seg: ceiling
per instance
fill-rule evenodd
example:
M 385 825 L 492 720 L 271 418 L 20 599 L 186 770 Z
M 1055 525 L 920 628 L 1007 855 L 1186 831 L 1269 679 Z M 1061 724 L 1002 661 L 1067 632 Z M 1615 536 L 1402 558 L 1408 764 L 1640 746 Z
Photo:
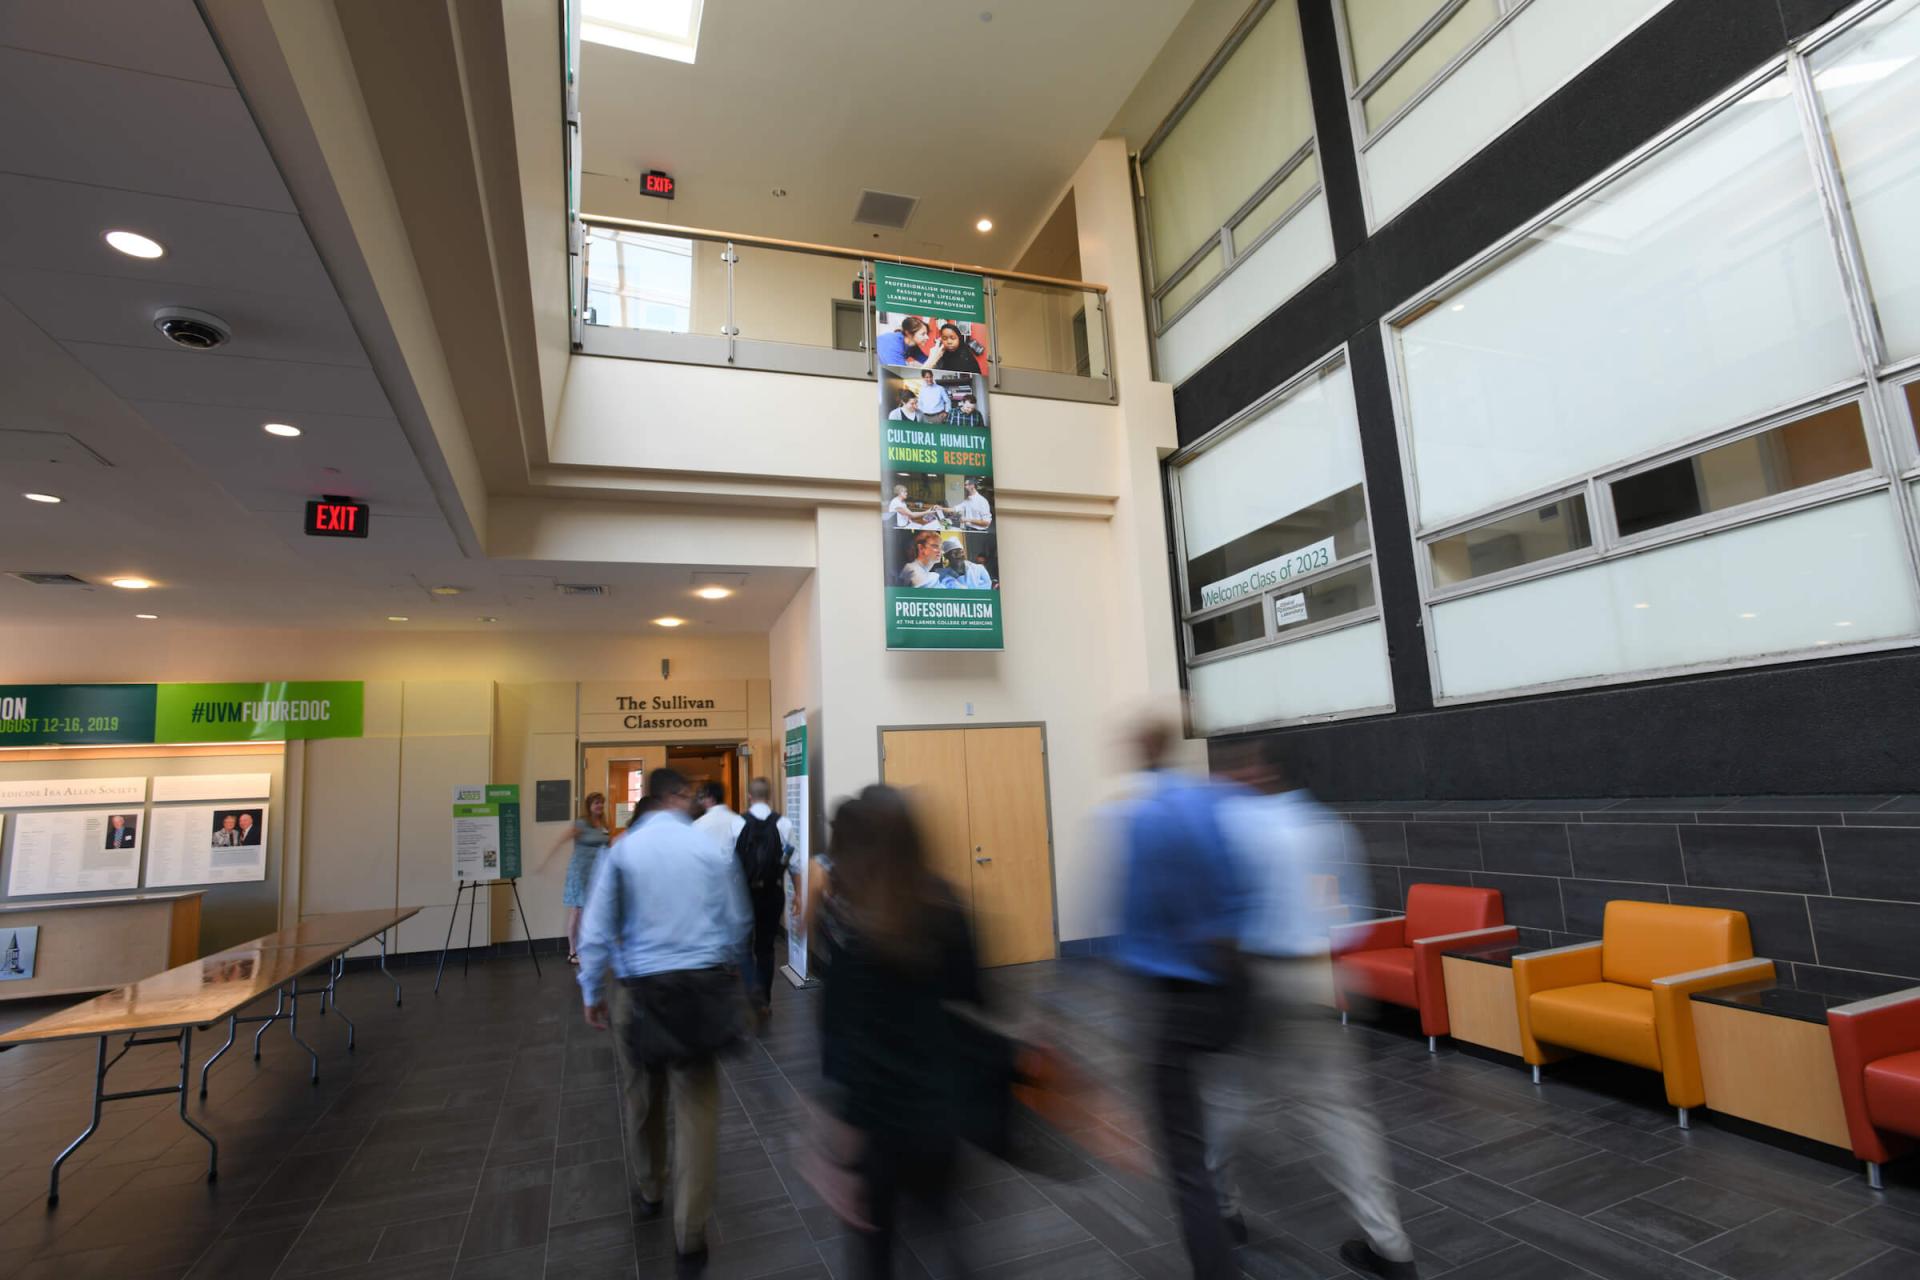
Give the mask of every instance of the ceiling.
M 406 614 L 415 626 L 627 630 L 667 611 L 715 629 L 764 630 L 791 596 L 804 571 L 755 568 L 736 597 L 716 604 L 692 599 L 689 567 L 475 560 L 464 556 L 425 468 L 407 438 L 260 134 L 192 0 L 78 0 L 61 4 L 0 3 L 0 258 L 0 620 L 39 622 L 366 628 Z M 299 527 L 306 500 L 321 494 L 355 495 L 374 506 L 366 542 L 304 538 Z M 170 304 L 213 312 L 233 327 L 233 341 L 213 352 L 182 351 L 153 329 L 154 311 Z M 28 586 L 8 572 L 67 572 L 95 582 L 135 575 L 161 584 L 154 591 Z M 143 261 L 111 251 L 99 237 L 107 228 L 133 229 L 166 245 L 165 257 Z M 609 584 L 600 601 L 559 597 L 555 580 Z M 262 432 L 264 421 L 293 422 L 304 434 L 289 441 Z M 25 490 L 61 495 L 58 506 L 24 501 Z M 427 594 L 442 583 L 469 589 L 450 599 Z M 160 614 L 158 623 L 136 623 L 136 611 Z
M 993 0 L 905 7 L 879 0 L 826 0 L 773 4 L 760 0 L 706 0 L 696 62 L 691 65 L 596 44 L 583 44 L 581 63 L 582 209 L 589 212 L 999 266 L 1012 265 L 1189 7 L 1190 0 Z M 903 232 L 861 226 L 851 221 L 862 188 L 919 197 L 921 203 Z M 672 172 L 680 188 L 672 202 L 637 195 L 636 178 L 652 167 Z M 984 216 L 996 224 L 985 236 L 973 227 Z

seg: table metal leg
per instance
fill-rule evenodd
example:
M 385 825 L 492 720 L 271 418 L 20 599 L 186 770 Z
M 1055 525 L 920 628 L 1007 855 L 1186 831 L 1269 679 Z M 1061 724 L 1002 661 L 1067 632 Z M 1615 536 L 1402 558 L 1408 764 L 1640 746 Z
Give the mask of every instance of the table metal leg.
M 392 975 L 387 966 L 387 935 L 384 930 L 378 937 L 379 948 L 380 952 L 379 965 L 381 972 L 387 977 L 394 987 L 395 995 L 394 1001 L 397 1008 L 402 1004 L 402 988 L 399 980 Z
M 276 1007 L 273 1014 L 264 1016 L 261 1020 L 263 1025 L 255 1033 L 253 1057 L 255 1061 L 259 1061 L 261 1054 L 261 1038 L 272 1023 L 284 1015 L 285 1005 L 285 988 L 279 988 L 276 993 Z
M 465 891 L 467 885 L 463 882 L 456 884 L 456 899 L 449 918 L 449 924 L 436 974 L 434 989 L 435 995 L 439 991 L 447 956 L 450 946 L 452 933 L 456 922 L 461 894 Z
M 319 1074 L 319 1060 L 316 1051 L 298 1036 L 298 1001 L 302 994 L 312 995 L 316 992 L 300 992 L 299 981 L 296 977 L 288 994 L 291 1004 L 289 1019 L 289 1031 L 291 1040 L 310 1055 L 310 1083 L 317 1085 Z
M 355 1047 L 356 1027 L 352 1020 L 340 1009 L 334 983 L 338 976 L 336 971 L 333 980 L 330 980 L 326 989 L 327 998 L 334 1012 L 348 1027 L 347 1049 L 351 1053 Z M 344 957 L 339 957 L 334 963 L 344 970 Z
M 190 1046 L 192 1027 L 183 1027 L 180 1032 L 180 1077 L 178 1086 L 180 1119 L 203 1138 L 208 1143 L 210 1150 L 207 1180 L 211 1182 L 217 1178 L 217 1142 L 211 1133 L 194 1121 L 187 1113 L 187 1084 L 190 1067 Z M 232 1043 L 231 1034 L 228 1043 Z
M 536 978 L 542 976 L 537 954 L 530 931 L 530 926 L 523 908 L 515 879 L 509 881 L 513 893 L 516 912 L 521 920 L 529 949 L 529 955 L 533 962 L 536 972 Z
M 91 1119 L 87 1128 L 56 1156 L 51 1166 L 48 1199 L 49 1207 L 57 1204 L 59 1196 L 59 1177 L 61 1166 L 98 1129 L 104 1098 L 104 1081 L 108 1067 L 106 1055 L 108 1037 L 103 1035 L 98 1038 L 95 1077 Z
M 212 1065 L 233 1046 L 237 1034 L 238 1018 L 237 1014 L 229 1014 L 229 1035 L 224 1044 L 201 1066 L 199 1096 L 204 1099 L 208 1095 L 207 1083 L 208 1073 Z

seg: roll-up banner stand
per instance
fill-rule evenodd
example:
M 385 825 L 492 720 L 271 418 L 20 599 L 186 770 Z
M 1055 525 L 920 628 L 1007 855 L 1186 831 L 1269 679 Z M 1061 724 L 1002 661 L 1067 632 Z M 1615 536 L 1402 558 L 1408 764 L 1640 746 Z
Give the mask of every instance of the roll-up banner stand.
M 983 277 L 881 262 L 875 264 L 886 645 L 890 649 L 949 650 L 999 650 L 1004 647 L 995 519 L 988 353 L 990 348 Z
M 787 912 L 788 962 L 782 971 L 796 988 L 809 984 L 809 957 L 805 910 L 809 888 L 811 850 L 809 736 L 804 709 L 786 713 L 783 750 L 784 812 L 793 832 L 794 845 L 787 880 Z

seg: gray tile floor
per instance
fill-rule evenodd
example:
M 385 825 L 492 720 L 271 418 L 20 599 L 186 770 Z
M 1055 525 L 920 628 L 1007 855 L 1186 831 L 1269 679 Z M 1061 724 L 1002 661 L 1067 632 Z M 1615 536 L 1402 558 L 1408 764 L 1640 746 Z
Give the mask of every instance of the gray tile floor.
M 569 970 L 492 960 L 430 995 L 430 970 L 404 969 L 409 1003 L 395 1010 L 378 975 L 355 973 L 343 983 L 344 1006 L 359 1022 L 360 1050 L 349 1056 L 336 1019 L 302 1019 L 324 1062 L 317 1088 L 282 1030 L 269 1030 L 260 1064 L 236 1050 L 214 1070 L 210 1100 L 193 1108 L 222 1140 L 220 1180 L 204 1183 L 204 1146 L 180 1125 L 168 1098 L 110 1105 L 100 1133 L 69 1164 L 59 1207 L 44 1204 L 46 1161 L 87 1122 L 90 1045 L 43 1046 L 0 1053 L 0 1276 L 317 1278 L 654 1277 L 672 1274 L 666 1224 L 630 1217 L 611 1044 L 581 1023 Z M 1432 1057 L 1406 1026 L 1356 1026 L 1379 1111 L 1391 1134 L 1395 1181 L 1425 1276 L 1461 1280 L 1687 1280 L 1912 1280 L 1920 1275 L 1920 1177 L 1904 1170 L 1886 1194 L 1872 1193 L 1855 1171 L 1712 1127 L 1677 1130 L 1651 1079 L 1583 1063 L 1562 1067 L 1538 1090 L 1517 1067 L 1446 1051 Z M 1154 1177 L 1130 1077 L 1127 987 L 1094 961 L 1067 961 L 998 972 L 1007 1004 L 1080 1055 L 1109 1089 L 1067 1135 L 1023 1132 L 1018 1168 L 980 1157 L 968 1161 L 951 1221 L 914 1227 L 901 1275 L 947 1277 L 956 1247 L 981 1277 L 1042 1280 L 1187 1274 L 1167 1196 Z M 818 1078 L 810 994 L 780 989 L 772 1033 L 727 1069 L 711 1271 L 714 1279 L 848 1277 L 847 1237 L 795 1171 L 795 1151 L 809 1138 L 803 1100 Z M 1260 1280 L 1346 1276 L 1331 1254 L 1352 1231 L 1281 1094 L 1263 1110 L 1263 1144 L 1244 1187 L 1253 1231 L 1241 1265 Z M 112 1076 L 115 1089 L 164 1083 L 169 1049 L 136 1049 Z M 219 1038 L 198 1037 L 197 1061 Z

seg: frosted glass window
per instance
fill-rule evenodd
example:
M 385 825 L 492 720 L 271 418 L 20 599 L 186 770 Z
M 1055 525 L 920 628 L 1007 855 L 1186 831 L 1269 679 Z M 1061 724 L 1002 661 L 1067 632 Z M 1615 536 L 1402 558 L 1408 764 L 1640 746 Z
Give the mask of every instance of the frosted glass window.
M 1312 114 L 1297 18 L 1292 2 L 1274 3 L 1141 165 L 1146 190 L 1155 282 L 1164 282 L 1312 136 Z
M 1734 508 L 1785 492 L 1872 468 L 1872 463 L 1858 402 L 1823 410 L 1791 423 L 1621 478 L 1611 485 L 1617 528 L 1624 537 L 1702 515 Z
M 1391 709 L 1393 703 L 1384 624 L 1374 621 L 1307 637 L 1295 643 L 1259 649 L 1193 667 L 1188 676 L 1191 719 L 1198 734 L 1209 735 L 1260 724 L 1354 711 Z
M 1814 82 L 1831 131 L 1888 351 L 1896 359 L 1920 354 L 1920 238 L 1913 233 L 1920 220 L 1920 5 L 1909 3 L 1884 8 L 1809 57 Z
M 1167 291 L 1160 300 L 1160 314 L 1169 317 L 1175 316 L 1207 285 L 1220 274 L 1223 261 L 1223 251 L 1216 245 Z
M 1232 229 L 1237 254 L 1246 252 L 1262 234 L 1298 203 L 1319 180 L 1317 158 L 1310 155 L 1243 217 Z
M 1610 464 L 1746 420 L 1860 373 L 1841 282 L 1792 97 L 1775 79 L 1532 233 L 1491 268 L 1397 327 L 1420 522 L 1430 527 L 1605 469 Z
M 1440 27 L 1389 76 L 1368 95 L 1363 105 L 1367 128 L 1375 130 L 1440 73 L 1444 67 L 1485 31 L 1500 16 L 1497 0 L 1469 0 Z
M 1559 556 L 1590 546 L 1592 542 L 1585 495 L 1571 494 L 1542 506 L 1503 517 L 1432 542 L 1427 549 L 1431 557 L 1433 584 L 1446 586 Z
M 1173 474 L 1179 493 L 1186 556 L 1193 559 L 1360 484 L 1364 479 L 1350 375 L 1344 362 L 1297 386 L 1289 395 L 1180 465 Z
M 1460 697 L 1708 663 L 1797 653 L 1913 634 L 1920 620 L 1893 497 L 1882 491 L 1433 605 L 1430 611 L 1442 696 Z
M 1342 0 L 1350 53 L 1353 84 L 1363 83 L 1378 71 L 1444 4 L 1446 0 Z

